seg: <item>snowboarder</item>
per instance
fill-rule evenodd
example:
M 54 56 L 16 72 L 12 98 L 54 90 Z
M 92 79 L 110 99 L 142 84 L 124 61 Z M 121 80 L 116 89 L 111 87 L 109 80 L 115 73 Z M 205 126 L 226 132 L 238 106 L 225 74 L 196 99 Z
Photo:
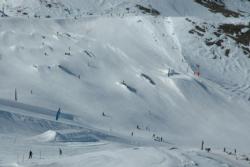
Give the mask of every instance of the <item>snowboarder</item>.
M 135 135 L 133 134 L 135 133 L 131 132 L 131 136 Z
M 59 148 L 59 153 L 60 157 L 62 154 L 62 150 L 63 149 Z
M 32 159 L 33 153 L 30 149 L 29 154 L 29 159 Z
M 58 120 L 60 116 L 61 112 L 61 109 L 59 108 L 56 115 L 56 120 Z
M 102 111 L 102 116 L 105 117 L 107 115 L 103 112 Z
M 163 142 L 163 138 L 161 136 L 160 141 Z
M 224 146 L 223 152 L 226 152 L 226 148 Z

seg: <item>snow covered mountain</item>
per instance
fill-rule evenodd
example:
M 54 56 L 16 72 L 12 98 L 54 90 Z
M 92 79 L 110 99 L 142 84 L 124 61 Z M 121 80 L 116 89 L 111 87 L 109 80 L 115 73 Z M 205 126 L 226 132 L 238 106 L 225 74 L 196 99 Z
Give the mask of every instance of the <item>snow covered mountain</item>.
M 54 17 L 52 18 L 73 17 L 82 17 L 88 15 L 140 15 L 140 13 L 149 13 L 151 8 L 158 12 L 164 16 L 185 16 L 214 17 L 211 13 L 218 13 L 222 14 L 226 16 L 232 16 L 236 17 L 241 16 L 249 16 L 250 12 L 249 11 L 250 6 L 248 0 L 181 0 L 114 0 L 83 0 L 85 1 L 73 0 L 70 1 L 66 0 L 1 0 L 0 5 L 2 6 L 2 10 L 9 16 L 35 17 L 38 18 L 47 18 Z
M 212 1 L 206 0 L 98 0 L 6 0 L 0 2 L 2 16 L 0 26 L 0 147 L 0 166 L 81 166 L 84 162 L 88 166 L 141 166 L 247 166 L 250 137 L 248 131 L 250 115 L 249 109 L 250 105 L 250 2 L 246 0 L 216 0 Z M 205 140 L 205 147 L 212 147 L 212 154 L 199 151 L 201 140 Z M 26 153 L 30 148 L 36 155 L 33 160 L 26 160 Z M 64 156 L 58 159 L 56 150 L 63 147 Z M 62 112 L 60 119 L 56 122 L 55 117 L 59 107 Z M 237 148 L 237 161 L 232 153 Z M 224 146 L 230 155 L 222 153 Z

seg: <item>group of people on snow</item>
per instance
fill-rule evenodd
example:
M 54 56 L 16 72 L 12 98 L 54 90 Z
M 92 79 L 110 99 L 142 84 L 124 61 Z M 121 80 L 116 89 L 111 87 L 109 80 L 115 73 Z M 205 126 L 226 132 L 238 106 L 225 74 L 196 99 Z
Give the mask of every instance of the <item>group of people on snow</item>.
M 28 159 L 32 159 L 33 157 L 33 151 L 31 150 L 30 149 Z M 58 152 L 59 150 L 59 155 L 60 157 L 63 153 L 61 148 L 59 148 Z

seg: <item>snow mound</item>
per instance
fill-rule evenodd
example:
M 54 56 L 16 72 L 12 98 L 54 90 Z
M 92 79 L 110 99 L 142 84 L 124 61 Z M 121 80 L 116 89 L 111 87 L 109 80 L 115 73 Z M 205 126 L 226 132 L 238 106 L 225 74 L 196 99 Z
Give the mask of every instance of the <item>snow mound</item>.
M 35 140 L 41 142 L 49 142 L 56 141 L 57 138 L 60 138 L 60 136 L 57 132 L 52 130 L 49 130 L 41 134 L 34 137 L 33 136 L 33 140 Z
M 103 134 L 96 132 L 88 130 L 79 131 L 73 130 L 60 131 L 60 132 L 52 130 L 49 130 L 41 134 L 35 136 L 29 139 L 29 140 L 39 142 L 98 142 L 100 138 L 101 139 L 107 139 L 108 137 L 108 135 Z

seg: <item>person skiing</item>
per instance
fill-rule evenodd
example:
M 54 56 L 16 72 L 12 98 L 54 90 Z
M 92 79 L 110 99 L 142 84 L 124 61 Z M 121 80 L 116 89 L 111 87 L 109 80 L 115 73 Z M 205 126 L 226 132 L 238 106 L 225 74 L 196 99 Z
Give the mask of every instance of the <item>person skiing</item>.
M 30 149 L 29 154 L 29 159 L 32 159 L 33 153 Z
M 62 150 L 63 149 L 59 148 L 59 153 L 60 157 L 62 154 Z
M 56 120 L 58 120 L 60 116 L 61 112 L 61 109 L 59 108 L 56 115 Z

